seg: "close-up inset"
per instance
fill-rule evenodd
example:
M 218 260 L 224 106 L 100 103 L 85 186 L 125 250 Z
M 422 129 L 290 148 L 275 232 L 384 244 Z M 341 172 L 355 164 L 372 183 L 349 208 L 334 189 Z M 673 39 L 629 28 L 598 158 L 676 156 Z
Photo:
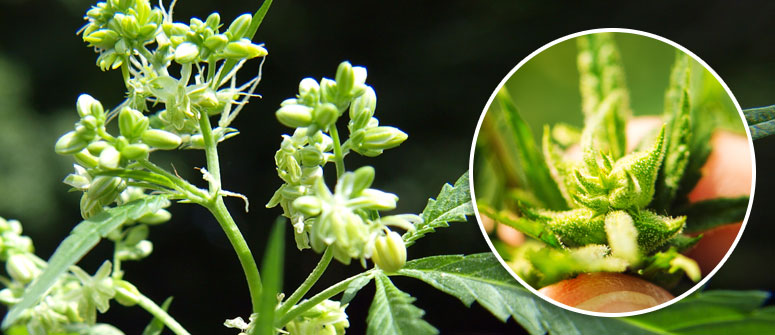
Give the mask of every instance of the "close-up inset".
M 549 301 L 580 312 L 602 316 L 631 315 L 651 311 L 693 291 L 713 275 L 731 251 L 741 230 L 752 195 L 753 153 L 745 125 L 733 96 L 719 78 L 700 60 L 676 44 L 649 34 L 621 30 L 581 32 L 547 45 L 521 63 L 504 80 L 491 99 L 480 122 L 472 153 L 472 187 L 482 227 L 494 250 L 518 280 Z

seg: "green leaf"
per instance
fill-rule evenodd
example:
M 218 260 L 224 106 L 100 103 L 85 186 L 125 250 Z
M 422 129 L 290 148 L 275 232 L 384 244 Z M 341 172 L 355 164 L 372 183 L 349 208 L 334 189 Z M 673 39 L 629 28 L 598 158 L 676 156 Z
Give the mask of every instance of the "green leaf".
M 446 293 L 453 295 L 467 305 L 476 301 L 504 322 L 510 315 L 531 334 L 668 334 L 763 334 L 775 333 L 775 307 L 759 308 L 770 294 L 759 291 L 709 291 L 695 294 L 660 310 L 634 317 L 620 318 L 603 318 L 583 315 L 557 307 L 536 296 L 517 283 L 500 264 L 490 252 L 465 256 L 455 255 L 435 256 L 414 260 L 408 263 L 398 274 L 419 279 Z
M 436 199 L 429 199 L 428 204 L 420 215 L 423 219 L 423 222 L 416 225 L 416 230 L 404 233 L 403 238 L 407 247 L 412 245 L 415 241 L 421 238 L 426 234 L 434 232 L 436 228 L 448 227 L 450 222 L 467 222 L 467 217 L 474 214 L 471 198 L 468 172 L 467 171 L 455 182 L 454 186 L 445 183 Z
M 366 276 L 364 277 L 359 277 L 354 280 L 348 284 L 347 288 L 346 288 L 340 301 L 341 305 L 347 304 L 351 301 L 360 290 L 372 280 L 373 276 Z
M 775 134 L 775 120 L 768 121 L 759 123 L 753 125 L 749 125 L 749 129 L 750 129 L 753 140 L 757 140 Z
M 585 117 L 585 127 L 584 132 L 586 136 L 582 135 L 582 149 L 590 147 L 608 153 L 616 160 L 624 156 L 626 145 L 625 121 L 631 113 L 629 109 L 629 99 L 624 72 L 619 53 L 611 33 L 587 34 L 578 38 L 578 64 L 582 102 L 582 107 Z
M 282 290 L 284 250 L 284 236 L 286 224 L 284 217 L 278 217 L 270 234 L 269 242 L 262 263 L 261 270 L 263 274 L 263 282 L 258 313 L 259 316 L 255 330 L 250 334 L 263 335 L 270 335 L 275 334 L 274 326 L 275 318 L 275 310 L 278 304 L 277 295 Z
M 384 273 L 378 273 L 375 277 L 376 290 L 373 302 L 372 302 L 367 319 L 368 326 L 367 331 L 367 335 L 412 335 L 437 334 L 438 330 L 434 327 L 422 319 L 425 311 L 411 304 L 416 300 L 408 294 L 399 290 Z
M 665 134 L 665 153 L 664 158 L 655 187 L 655 192 L 651 207 L 660 212 L 667 210 L 675 197 L 690 157 L 689 145 L 691 138 L 691 107 L 689 97 L 690 64 L 688 55 L 677 50 L 675 63 L 672 70 L 669 87 L 666 93 L 664 117 L 666 121 Z
M 497 94 L 496 99 L 508 127 L 508 131 L 512 133 L 513 137 L 509 137 L 516 142 L 512 144 L 516 149 L 518 163 L 524 173 L 524 180 L 521 180 L 526 188 L 532 190 L 539 199 L 551 209 L 563 209 L 567 208 L 567 204 L 549 170 L 549 168 L 543 158 L 541 151 L 536 144 L 530 128 L 520 115 L 512 99 L 505 88 L 501 88 Z
M 763 107 L 756 108 L 752 108 L 743 110 L 743 113 L 747 122 L 749 126 L 769 121 L 775 120 L 775 105 Z
M 745 196 L 734 198 L 721 198 L 702 201 L 691 204 L 678 210 L 678 214 L 687 216 L 687 222 L 684 232 L 688 233 L 701 232 L 725 224 L 740 222 L 744 219 L 749 203 L 749 197 Z
M 514 228 L 533 238 L 541 241 L 555 248 L 561 248 L 562 246 L 556 235 L 549 230 L 547 226 L 543 223 L 521 217 L 513 217 L 508 215 L 506 211 L 497 211 L 481 202 L 478 206 L 480 213 L 489 217 L 501 224 L 504 224 Z
M 61 275 L 67 271 L 69 267 L 75 264 L 97 244 L 100 239 L 125 222 L 138 219 L 146 214 L 156 212 L 167 204 L 167 198 L 163 195 L 155 195 L 136 200 L 121 206 L 108 209 L 78 224 L 69 235 L 59 246 L 49 260 L 47 268 L 26 290 L 21 301 L 10 309 L 2 324 L 2 328 L 6 329 L 17 320 L 23 311 L 36 305 Z
M 259 27 L 267 13 L 273 1 L 274 0 L 264 0 L 262 4 L 257 11 L 253 14 L 250 26 L 245 37 L 252 41 Z M 221 74 L 216 82 L 220 83 L 223 79 L 233 68 L 237 64 L 237 60 L 231 59 L 227 59 L 223 65 L 222 68 Z
M 154 317 L 151 321 L 146 327 L 141 335 L 160 335 L 164 328 L 164 324 L 162 320 L 156 317 Z M 174 297 L 168 297 L 161 306 L 161 310 L 168 311 L 170 305 Z

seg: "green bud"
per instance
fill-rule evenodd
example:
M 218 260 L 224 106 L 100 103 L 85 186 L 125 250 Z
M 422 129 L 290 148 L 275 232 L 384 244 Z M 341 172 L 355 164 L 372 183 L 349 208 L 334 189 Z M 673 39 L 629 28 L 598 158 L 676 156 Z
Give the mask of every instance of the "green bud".
M 82 117 L 81 121 L 78 123 L 90 131 L 94 131 L 96 130 L 98 126 L 98 122 L 96 118 L 95 117 L 91 115 L 87 115 L 87 116 Z
M 118 118 L 121 135 L 129 139 L 132 139 L 140 137 L 144 131 L 148 128 L 150 120 L 139 111 L 125 106 L 121 111 Z
M 80 206 L 81 214 L 84 219 L 87 219 L 97 214 L 102 211 L 102 206 L 97 200 L 92 198 L 88 196 L 88 193 L 84 193 L 81 198 L 80 202 Z
M 88 43 L 90 47 L 96 47 L 102 49 L 108 49 L 112 48 L 119 38 L 119 34 L 114 31 L 109 29 L 101 29 L 91 33 L 87 35 L 84 35 L 83 40 Z
M 349 110 L 349 115 L 353 125 L 352 129 L 357 129 L 364 128 L 374 114 L 376 107 L 377 99 L 374 90 L 370 87 L 366 87 L 364 94 L 353 100 Z
M 364 190 L 371 186 L 375 177 L 375 169 L 370 166 L 364 166 L 360 168 L 353 172 L 352 185 L 352 189 L 351 194 L 357 196 Z
M 113 147 L 109 146 L 104 149 L 101 153 L 99 157 L 99 166 L 106 169 L 118 169 L 121 157 L 120 153 Z
M 303 166 L 317 166 L 323 164 L 324 160 L 323 153 L 315 148 L 309 147 L 305 147 L 298 151 L 301 157 L 301 161 Z
M 119 280 L 113 280 L 113 288 L 115 291 L 115 295 L 114 297 L 118 303 L 124 306 L 130 307 L 136 305 L 140 299 L 141 295 L 138 289 L 132 284 L 124 280 L 117 279 Z
M 22 283 L 28 283 L 40 275 L 41 271 L 35 264 L 35 262 L 26 254 L 15 254 L 10 256 L 6 262 L 6 271 L 13 279 Z
M 101 176 L 97 176 L 92 181 L 86 194 L 92 199 L 97 200 L 102 205 L 110 204 L 118 195 L 121 192 L 126 188 L 125 182 L 119 177 Z
M 305 78 L 300 81 L 299 87 L 299 99 L 302 100 L 302 103 L 308 106 L 313 106 L 317 104 L 319 100 L 320 87 L 316 80 L 312 78 Z
M 321 103 L 313 111 L 315 122 L 319 127 L 323 129 L 327 129 L 334 123 L 335 123 L 339 115 L 339 111 L 335 105 L 330 103 Z
M 105 141 L 98 141 L 90 143 L 87 147 L 87 150 L 93 155 L 98 156 L 106 147 L 111 146 Z
M 303 196 L 298 198 L 293 201 L 293 207 L 305 215 L 309 217 L 316 216 L 320 214 L 322 205 L 320 200 L 313 196 Z
M 236 59 L 249 59 L 257 57 L 262 57 L 267 55 L 268 53 L 266 49 L 260 45 L 254 44 L 249 40 L 244 38 L 242 39 L 228 43 L 225 47 L 223 51 L 223 56 L 227 58 Z
M 77 153 L 83 149 L 87 146 L 88 142 L 79 136 L 74 131 L 70 131 L 59 138 L 55 145 L 55 153 L 62 155 L 71 155 Z
M 276 116 L 280 123 L 291 128 L 306 127 L 312 123 L 313 117 L 313 112 L 312 108 L 295 104 L 290 104 L 277 109 Z
M 378 126 L 380 127 L 369 128 L 365 130 L 363 141 L 361 147 L 368 150 L 383 150 L 393 148 L 398 146 L 407 139 L 408 135 L 402 131 L 394 127 L 386 126 Z
M 148 213 L 138 219 L 138 222 L 149 225 L 155 225 L 160 224 L 166 222 L 170 220 L 171 216 L 170 212 L 164 209 L 160 209 L 153 213 Z
M 327 78 L 323 78 L 320 82 L 320 96 L 322 102 L 326 102 L 335 103 L 337 100 L 337 83 L 334 81 Z
M 215 13 L 211 13 L 207 18 L 205 22 L 205 26 L 211 30 L 217 30 L 220 24 L 220 16 L 216 11 Z
M 74 160 L 80 165 L 85 167 L 92 168 L 97 167 L 99 163 L 98 158 L 91 154 L 87 149 L 84 149 L 79 152 L 73 155 Z
M 176 62 L 180 64 L 184 64 L 191 63 L 195 61 L 199 55 L 199 47 L 194 44 L 189 42 L 185 42 L 177 46 L 175 50 L 174 58 Z
M 406 253 L 406 247 L 402 238 L 399 234 L 391 230 L 387 235 L 378 237 L 374 242 L 374 248 L 372 256 L 372 259 L 378 267 L 387 272 L 395 272 L 401 269 L 405 265 L 407 256 Z
M 128 230 L 125 238 L 123 242 L 126 246 L 133 246 L 141 241 L 146 239 L 149 234 L 149 230 L 147 226 L 142 224 L 133 227 Z
M 226 33 L 229 38 L 229 40 L 234 41 L 241 39 L 246 36 L 252 20 L 252 16 L 249 14 L 243 14 L 236 18 L 231 24 L 228 29 Z
M 121 149 L 121 156 L 131 160 L 139 160 L 146 159 L 149 154 L 150 148 L 145 144 L 137 143 L 139 144 L 130 144 L 126 146 Z
M 181 138 L 177 135 L 163 130 L 157 129 L 149 129 L 142 133 L 141 139 L 144 143 L 154 148 L 165 150 L 171 150 L 177 148 L 182 142 Z
M 225 46 L 228 42 L 228 39 L 225 35 L 221 34 L 217 34 L 207 38 L 204 42 L 204 46 L 213 51 L 220 50 L 225 47 Z
M 337 88 L 339 92 L 339 96 L 348 97 L 353 88 L 354 83 L 355 79 L 352 65 L 348 62 L 344 60 L 338 67 L 335 78 Z
M 104 120 L 104 109 L 101 103 L 89 95 L 87 94 L 82 94 L 78 97 L 76 105 L 79 116 L 84 117 L 88 115 L 92 115 L 99 120 Z
M 369 188 L 362 191 L 359 197 L 352 200 L 347 204 L 355 207 L 378 210 L 390 210 L 395 209 L 398 198 L 395 194 L 389 193 L 374 189 Z
M 69 174 L 62 182 L 73 187 L 77 189 L 84 190 L 88 189 L 91 181 L 88 177 L 83 175 L 77 174 Z

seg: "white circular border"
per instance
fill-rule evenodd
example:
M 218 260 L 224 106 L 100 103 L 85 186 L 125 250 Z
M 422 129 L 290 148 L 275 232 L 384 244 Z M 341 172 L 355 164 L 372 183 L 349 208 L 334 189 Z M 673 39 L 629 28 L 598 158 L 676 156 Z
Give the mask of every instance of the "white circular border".
M 527 289 L 537 296 L 554 305 L 574 312 L 591 316 L 604 317 L 622 317 L 640 315 L 661 309 L 681 300 L 703 286 L 725 263 L 737 245 L 748 222 L 753 202 L 756 182 L 756 160 L 750 131 L 746 125 L 745 129 L 752 161 L 752 182 L 747 210 L 739 232 L 734 242 L 724 257 L 709 274 L 689 290 L 665 303 L 649 308 L 631 312 L 611 313 L 594 312 L 565 305 L 545 296 L 529 285 L 514 272 L 496 250 L 482 224 L 474 189 L 474 156 L 476 144 L 484 117 L 497 93 L 514 74 L 520 68 L 534 57 L 545 50 L 563 41 L 589 34 L 609 32 L 633 34 L 651 38 L 670 45 L 689 55 L 711 73 L 723 87 L 732 100 L 744 124 L 747 125 L 743 112 L 737 100 L 727 85 L 711 67 L 696 55 L 682 46 L 666 38 L 643 31 L 621 28 L 601 28 L 582 31 L 559 38 L 543 46 L 529 55 L 515 66 L 498 85 L 488 100 L 481 114 L 473 137 L 469 160 L 469 169 L 471 176 L 469 184 L 474 209 L 480 229 L 488 245 L 495 256 L 504 268 Z

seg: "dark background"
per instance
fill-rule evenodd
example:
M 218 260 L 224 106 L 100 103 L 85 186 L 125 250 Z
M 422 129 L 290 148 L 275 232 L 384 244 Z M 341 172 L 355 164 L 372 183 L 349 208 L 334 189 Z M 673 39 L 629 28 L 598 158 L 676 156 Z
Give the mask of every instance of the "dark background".
M 254 100 L 233 125 L 243 133 L 220 146 L 224 188 L 247 195 L 251 200 L 251 213 L 242 213 L 238 199 L 227 202 L 257 258 L 261 257 L 268 229 L 279 210 L 262 208 L 279 184 L 272 159 L 285 129 L 273 118 L 280 101 L 294 94 L 302 77 L 332 77 L 340 60 L 367 67 L 379 100 L 377 114 L 382 124 L 398 126 L 410 135 L 408 142 L 375 159 L 347 158 L 349 170 L 368 163 L 377 167 L 376 187 L 401 196 L 397 213 L 419 212 L 429 196 L 435 196 L 444 182 L 453 182 L 468 166 L 469 151 L 477 120 L 490 94 L 510 69 L 534 50 L 564 35 L 592 28 L 614 27 L 644 30 L 678 42 L 708 63 L 727 83 L 743 108 L 775 104 L 775 47 L 771 17 L 775 4 L 719 1 L 674 4 L 656 2 L 575 4 L 553 1 L 405 1 L 377 3 L 365 1 L 276 1 L 254 40 L 265 42 L 270 54 L 263 69 L 263 80 L 257 91 L 264 99 Z M 96 56 L 75 34 L 90 0 L 0 0 L 0 216 L 20 219 L 35 242 L 38 254 L 45 259 L 79 219 L 77 193 L 69 193 L 61 180 L 71 169 L 71 160 L 53 154 L 53 142 L 76 122 L 75 98 L 84 91 L 111 107 L 122 99 L 123 85 L 118 72 L 101 73 L 94 63 Z M 150 230 L 155 252 L 140 263 L 125 262 L 126 277 L 156 302 L 175 295 L 170 313 L 195 334 L 232 334 L 220 325 L 225 318 L 246 317 L 250 308 L 246 286 L 235 255 L 216 222 L 203 210 L 192 205 L 173 204 L 173 221 Z M 770 263 L 775 253 L 767 210 L 775 180 L 767 173 L 774 162 L 775 137 L 755 142 L 758 171 L 757 190 L 751 220 L 735 253 L 710 282 L 711 289 L 775 289 Z M 395 278 L 396 286 L 418 298 L 415 304 L 427 311 L 426 319 L 446 334 L 516 333 L 522 330 L 513 320 L 503 325 L 478 305 L 468 309 L 458 301 L 412 279 Z M 476 223 L 457 224 L 428 237 L 410 249 L 410 259 L 438 253 L 468 253 L 488 251 Z M 223 23 L 242 13 L 256 11 L 259 1 L 180 1 L 174 12 L 178 22 L 220 11 Z M 285 288 L 293 290 L 319 259 L 310 251 L 297 252 L 288 232 Z M 143 310 L 113 304 L 111 311 L 100 319 L 117 325 L 128 334 L 139 334 L 149 318 Z M 347 310 L 351 323 L 349 334 L 364 334 L 366 316 L 374 286 L 363 290 Z M 205 165 L 202 153 L 191 151 L 168 158 L 182 175 L 198 182 L 196 167 Z M 92 274 L 113 249 L 109 243 L 102 243 L 80 264 Z M 357 265 L 345 267 L 335 263 L 314 292 L 359 270 Z

